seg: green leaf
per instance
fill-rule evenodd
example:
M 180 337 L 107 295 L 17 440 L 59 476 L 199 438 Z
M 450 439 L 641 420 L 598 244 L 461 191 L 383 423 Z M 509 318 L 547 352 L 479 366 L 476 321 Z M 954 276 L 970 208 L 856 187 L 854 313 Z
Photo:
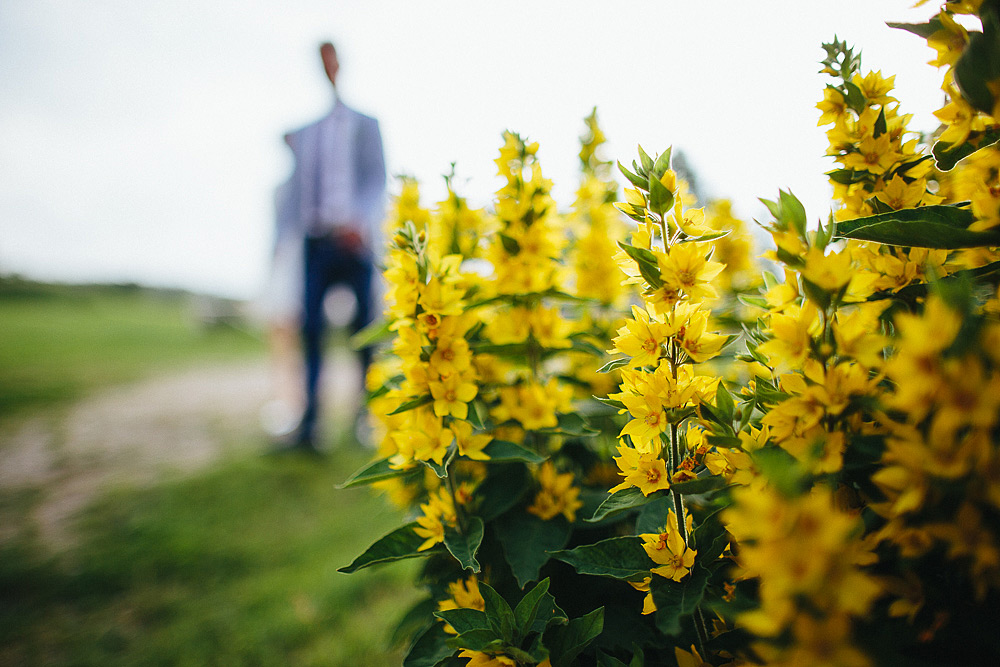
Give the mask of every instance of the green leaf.
M 969 209 L 945 205 L 937 205 L 897 211 L 839 222 L 835 234 L 837 238 L 849 238 L 876 242 L 888 245 L 951 249 L 1000 245 L 1000 232 L 993 230 L 978 232 L 966 229 L 976 219 Z
M 365 466 L 356 472 L 337 488 L 344 489 L 356 486 L 368 484 L 379 481 L 409 474 L 413 472 L 415 468 L 401 469 L 395 469 L 390 466 L 388 458 L 375 461 Z
M 518 504 L 533 482 L 527 469 L 522 463 L 502 463 L 489 466 L 487 479 L 478 485 L 474 492 L 478 504 L 477 513 L 484 521 L 489 522 L 506 512 L 512 507 Z
M 507 561 L 518 583 L 522 588 L 530 582 L 538 579 L 540 569 L 552 557 L 549 552 L 558 551 L 567 545 L 571 532 L 571 524 L 561 515 L 547 521 L 523 511 L 511 511 L 497 519 L 494 524 L 496 535 L 500 542 Z
M 996 34 L 987 20 L 987 16 L 984 11 L 982 16 L 984 33 L 973 31 L 968 32 L 968 41 L 959 59 L 955 64 L 953 70 L 955 81 L 964 97 L 975 109 L 988 114 L 993 110 L 994 96 L 988 84 L 999 74 L 997 63 L 997 45 Z
M 476 629 L 470 630 L 449 640 L 449 645 L 458 648 L 463 648 L 478 651 L 485 651 L 490 649 L 499 650 L 505 642 L 497 636 L 497 632 L 491 628 L 485 629 Z
M 649 173 L 653 170 L 654 162 L 639 144 L 638 151 L 642 168 L 642 175 L 648 177 Z
M 779 201 L 784 221 L 799 233 L 801 237 L 805 237 L 807 221 L 805 209 L 801 203 L 792 193 L 779 190 Z
M 599 651 L 597 654 L 597 667 L 628 667 L 628 665 L 614 657 Z
M 942 29 L 942 25 L 941 20 L 935 17 L 927 23 L 916 24 L 912 23 L 886 22 L 886 26 L 907 31 L 926 39 L 938 31 Z
M 629 181 L 632 185 L 645 191 L 647 187 L 647 180 L 631 172 L 618 161 L 617 163 L 620 171 Z
M 687 576 L 679 583 L 663 577 L 653 576 L 651 583 L 651 590 L 657 609 L 655 620 L 658 630 L 669 636 L 675 636 L 681 632 L 680 617 L 692 615 L 703 598 L 708 579 L 709 571 L 696 565 Z
M 723 478 L 716 476 L 708 476 L 696 479 L 671 485 L 670 490 L 679 494 L 685 495 L 702 494 L 722 488 L 726 486 L 726 482 Z
M 476 609 L 462 608 L 433 612 L 433 615 L 443 620 L 450 625 L 459 635 L 472 630 L 490 629 L 490 624 L 485 612 Z
M 358 350 L 389 340 L 394 336 L 394 332 L 390 330 L 391 321 L 386 320 L 377 320 L 366 326 L 350 337 L 349 342 L 350 347 L 354 350 Z
M 554 552 L 552 557 L 572 565 L 579 574 L 583 574 L 637 580 L 649 575 L 650 568 L 654 566 L 642 546 L 641 538 L 633 536 L 609 538 L 593 544 L 579 546 L 573 549 Z
M 544 462 L 546 458 L 521 446 L 511 442 L 499 440 L 492 440 L 482 451 L 489 456 L 492 463 L 520 461 L 536 464 Z
M 718 447 L 733 448 L 741 448 L 743 443 L 737 436 L 726 436 L 711 434 L 706 436 L 707 443 Z
M 649 496 L 644 495 L 641 490 L 635 487 L 630 487 L 616 492 L 607 498 L 598 508 L 592 517 L 585 521 L 590 522 L 597 522 L 607 517 L 643 506 L 656 498 L 656 494 Z
M 429 394 L 407 401 L 391 412 L 387 415 L 395 415 L 414 409 L 433 402 L 433 397 Z
M 432 470 L 440 479 L 444 479 L 448 477 L 448 467 L 455 458 L 457 454 L 457 446 L 453 440 L 449 445 L 444 458 L 440 465 L 436 461 L 430 460 L 421 460 L 420 463 Z
M 862 91 L 857 85 L 850 81 L 845 81 L 844 84 L 846 92 L 845 101 L 850 108 L 859 114 L 863 112 L 866 104 L 866 99 Z
M 674 193 L 661 183 L 652 172 L 650 173 L 648 182 L 649 192 L 649 209 L 656 214 L 662 215 L 673 208 L 675 198 Z
M 656 158 L 653 168 L 653 172 L 658 180 L 670 168 L 672 147 L 669 147 Z
M 873 135 L 876 139 L 887 132 L 887 125 L 884 105 L 873 127 Z
M 438 602 L 433 597 L 428 597 L 419 601 L 406 612 L 397 624 L 388 643 L 393 647 L 401 646 L 407 643 L 426 628 L 429 619 L 437 609 Z
M 350 573 L 373 565 L 416 557 L 422 557 L 431 555 L 430 550 L 419 552 L 418 547 L 426 540 L 414 533 L 414 528 L 419 526 L 418 522 L 412 522 L 401 527 L 379 539 L 349 565 L 338 569 L 339 572 Z
M 538 605 L 538 609 L 536 617 L 530 628 L 530 632 L 535 633 L 543 633 L 548 627 L 558 624 L 565 624 L 568 620 L 568 615 L 559 607 L 551 593 L 546 592 L 542 597 Z
M 631 357 L 626 357 L 622 358 L 614 359 L 608 362 L 596 371 L 598 373 L 609 373 L 619 368 L 626 367 L 631 361 Z
M 538 614 L 540 606 L 549 588 L 550 580 L 545 578 L 529 591 L 524 596 L 514 609 L 514 615 L 516 634 L 519 638 L 525 637 L 530 631 Z
M 445 529 L 444 543 L 449 552 L 458 560 L 462 567 L 475 573 L 480 572 L 480 565 L 475 556 L 483 539 L 484 527 L 482 519 L 476 515 L 468 519 L 466 529 L 464 533 L 452 528 Z
M 842 185 L 849 185 L 866 180 L 867 176 L 867 172 L 863 172 L 846 169 L 837 169 L 825 174 L 833 181 Z
M 582 352 L 597 357 L 603 358 L 605 354 L 605 351 L 588 341 L 577 338 L 571 338 L 571 349 L 575 351 Z
M 418 636 L 410 647 L 403 663 L 403 667 L 433 667 L 456 652 L 446 643 L 450 637 L 444 630 L 441 623 L 431 623 L 426 630 Z
M 553 626 L 546 631 L 544 637 L 545 646 L 549 649 L 552 667 L 570 667 L 576 658 L 603 630 L 604 614 L 604 608 L 601 607 L 581 617 L 570 620 L 566 625 Z
M 738 300 L 743 304 L 754 307 L 767 309 L 769 305 L 765 297 L 761 296 L 755 296 L 743 294 L 738 295 Z
M 959 144 L 947 143 L 939 141 L 934 144 L 932 151 L 938 170 L 949 171 L 962 159 L 983 148 L 994 145 L 1000 141 L 1000 128 L 994 127 L 982 132 L 972 132 L 964 143 Z
M 480 398 L 476 397 L 469 405 L 468 414 L 466 419 L 477 431 L 481 431 L 485 429 L 483 415 L 488 414 L 488 410 Z
M 498 233 L 498 235 L 504 248 L 509 255 L 516 256 L 520 251 L 520 246 L 516 239 L 502 233 Z
M 720 380 L 716 393 L 716 411 L 725 421 L 732 422 L 735 411 L 735 405 L 732 396 Z
M 515 618 L 512 609 L 504 598 L 485 582 L 479 582 L 479 589 L 484 599 L 485 605 L 485 614 L 492 629 L 507 643 L 512 643 L 514 639 Z
M 668 493 L 660 494 L 657 499 L 643 507 L 636 518 L 635 529 L 635 534 L 654 533 L 659 533 L 664 531 L 669 511 L 673 509 L 674 505 L 672 496 Z
M 629 245 L 619 241 L 619 245 L 636 263 L 641 275 L 653 289 L 657 289 L 663 285 L 663 281 L 661 277 L 656 257 L 650 250 Z
M 568 435 L 580 437 L 587 436 L 591 436 L 600 432 L 591 427 L 583 416 L 575 412 L 573 413 L 559 413 L 557 416 L 557 426 L 553 428 L 538 429 L 540 433 Z

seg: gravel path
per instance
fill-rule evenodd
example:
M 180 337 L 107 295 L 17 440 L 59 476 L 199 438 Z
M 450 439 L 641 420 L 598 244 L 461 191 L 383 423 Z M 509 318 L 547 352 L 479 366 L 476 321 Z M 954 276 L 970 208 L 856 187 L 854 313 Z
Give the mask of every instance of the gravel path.
M 197 368 L 106 390 L 80 401 L 67 410 L 36 416 L 0 434 L 0 489 L 41 488 L 44 494 L 29 518 L 36 522 L 42 540 L 57 549 L 72 543 L 72 520 L 101 490 L 118 485 L 144 485 L 198 469 L 226 454 L 243 451 L 252 456 L 268 445 L 259 415 L 268 398 L 269 376 L 267 365 L 261 362 Z M 334 405 L 357 405 L 359 374 L 349 359 L 337 358 L 329 367 L 327 387 L 328 414 L 343 420 L 344 412 Z M 0 527 L 0 540 L 6 531 L 16 530 L 17 526 Z

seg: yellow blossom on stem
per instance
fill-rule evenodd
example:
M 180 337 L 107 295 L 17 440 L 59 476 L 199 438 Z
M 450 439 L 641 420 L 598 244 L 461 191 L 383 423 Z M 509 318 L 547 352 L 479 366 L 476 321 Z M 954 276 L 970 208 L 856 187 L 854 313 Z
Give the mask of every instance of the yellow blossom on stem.
M 666 531 L 658 534 L 642 534 L 643 548 L 652 561 L 658 565 L 650 571 L 658 575 L 678 582 L 690 573 L 690 569 L 694 564 L 696 551 L 687 547 L 678 529 L 669 523 Z
M 629 366 L 633 367 L 649 365 L 655 365 L 661 356 L 663 347 L 667 341 L 670 331 L 669 327 L 664 323 L 659 321 L 646 310 L 634 305 L 632 307 L 633 318 L 625 321 L 625 325 L 618 330 L 618 334 L 614 339 L 614 350 L 609 350 L 609 353 L 617 351 L 630 357 Z
M 561 514 L 571 523 L 575 520 L 576 510 L 584 505 L 578 498 L 580 488 L 573 485 L 574 475 L 570 472 L 559 474 L 550 460 L 546 461 L 538 471 L 537 480 L 541 488 L 536 495 L 532 504 L 527 508 L 528 512 L 537 516 L 544 520 L 549 520 Z
M 638 450 L 621 444 L 618 448 L 619 456 L 614 458 L 624 479 L 620 484 L 608 491 L 612 493 L 632 487 L 640 488 L 645 497 L 658 490 L 667 490 L 670 486 L 670 478 L 667 472 L 665 462 L 654 453 Z
M 467 380 L 457 373 L 445 376 L 439 381 L 429 381 L 429 388 L 433 399 L 433 410 L 438 417 L 450 416 L 463 420 L 468 417 L 468 404 L 478 394 L 478 388 L 476 384 Z
M 692 242 L 673 245 L 666 252 L 655 251 L 662 279 L 667 287 L 685 293 L 691 300 L 700 301 L 716 297 L 717 293 L 710 283 L 725 268 L 723 264 L 710 260 L 711 243 Z

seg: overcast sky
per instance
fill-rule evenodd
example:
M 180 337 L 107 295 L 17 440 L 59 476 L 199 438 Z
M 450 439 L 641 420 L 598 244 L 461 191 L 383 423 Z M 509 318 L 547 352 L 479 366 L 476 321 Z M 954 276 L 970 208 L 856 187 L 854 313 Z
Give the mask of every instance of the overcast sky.
M 827 78 L 817 73 L 822 43 L 837 35 L 862 48 L 864 68 L 897 75 L 897 96 L 914 116 L 913 129 L 934 129 L 933 111 L 941 105 L 940 74 L 925 62 L 933 55 L 920 38 L 885 27 L 884 21 L 925 19 L 934 9 L 911 9 L 912 1 L 804 0 L 700 3 L 676 0 L 605 2 L 398 0 L 86 0 L 4 0 L 0 5 L 0 272 L 64 281 L 134 281 L 247 298 L 257 293 L 266 274 L 272 230 L 272 192 L 292 168 L 281 135 L 322 115 L 332 102 L 315 47 L 325 38 L 337 42 L 341 63 L 340 93 L 347 103 L 380 119 L 389 171 L 418 176 L 431 202 L 444 191 L 440 177 L 454 160 L 466 194 L 482 206 L 497 187 L 494 164 L 503 128 L 514 129 L 541 143 L 539 155 L 563 208 L 571 204 L 582 119 L 595 105 L 608 139 L 607 156 L 631 162 L 639 142 L 651 153 L 672 145 L 683 150 L 709 196 L 732 198 L 736 212 L 747 218 L 763 215 L 756 197 L 775 197 L 779 188 L 790 189 L 805 202 L 811 219 L 825 217 L 829 207 L 825 137 L 815 107 Z

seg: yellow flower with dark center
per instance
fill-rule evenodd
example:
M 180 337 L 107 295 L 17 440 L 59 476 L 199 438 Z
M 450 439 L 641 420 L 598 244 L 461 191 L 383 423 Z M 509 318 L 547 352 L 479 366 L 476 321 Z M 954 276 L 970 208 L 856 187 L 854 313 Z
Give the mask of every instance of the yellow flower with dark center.
M 643 548 L 651 560 L 658 565 L 650 571 L 655 574 L 678 582 L 690 573 L 690 569 L 694 564 L 697 552 L 687 547 L 679 531 L 674 524 L 669 524 L 665 532 L 657 534 L 643 534 L 639 536 L 643 539 Z
M 711 243 L 691 242 L 671 246 L 667 252 L 655 251 L 661 276 L 666 286 L 684 293 L 692 300 L 699 301 L 716 297 L 717 293 L 711 282 L 725 267 L 721 263 L 710 261 Z
M 438 417 L 451 416 L 461 420 L 467 419 L 468 413 L 468 404 L 478 393 L 477 385 L 467 380 L 457 373 L 446 376 L 443 376 L 440 381 L 433 381 L 428 384 L 433 399 L 433 410 Z
M 434 351 L 430 355 L 429 363 L 434 372 L 442 376 L 463 372 L 471 366 L 472 356 L 467 340 L 460 336 L 446 336 L 439 333 Z
M 612 493 L 632 487 L 639 488 L 646 497 L 654 491 L 669 489 L 670 481 L 665 462 L 652 452 L 642 452 L 624 445 L 618 446 L 619 456 L 614 459 L 624 480 L 619 484 L 608 491 Z
M 902 156 L 893 148 L 888 134 L 883 134 L 877 138 L 870 136 L 864 137 L 857 146 L 857 151 L 848 153 L 842 160 L 845 168 L 857 171 L 866 171 L 872 174 L 883 174 L 899 161 Z
M 615 348 L 608 353 L 620 352 L 630 357 L 629 366 L 634 367 L 650 365 L 655 365 L 661 356 L 664 344 L 667 342 L 670 330 L 667 325 L 659 321 L 645 309 L 632 305 L 633 319 L 625 321 L 625 326 L 621 327 L 613 341 Z

